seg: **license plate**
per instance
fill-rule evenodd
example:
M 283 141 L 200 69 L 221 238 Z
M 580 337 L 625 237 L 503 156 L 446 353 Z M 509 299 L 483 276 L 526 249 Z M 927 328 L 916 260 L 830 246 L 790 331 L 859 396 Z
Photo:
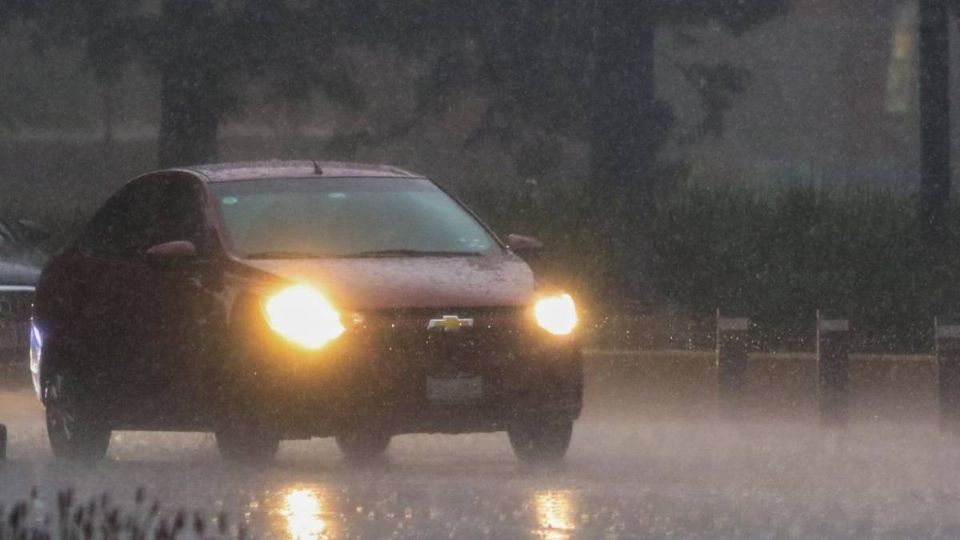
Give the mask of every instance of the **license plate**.
M 478 401 L 482 395 L 482 382 L 479 376 L 459 376 L 442 378 L 428 377 L 426 387 L 427 398 L 431 401 L 450 403 L 460 403 Z

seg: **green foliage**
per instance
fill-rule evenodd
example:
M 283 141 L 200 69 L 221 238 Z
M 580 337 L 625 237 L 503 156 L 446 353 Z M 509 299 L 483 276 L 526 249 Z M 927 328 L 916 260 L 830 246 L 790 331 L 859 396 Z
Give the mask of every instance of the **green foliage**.
M 28 28 L 34 45 L 49 55 L 68 48 L 82 51 L 86 66 L 103 87 L 116 87 L 127 66 L 136 65 L 156 71 L 160 78 L 160 101 L 159 160 L 161 167 L 215 160 L 219 123 L 229 114 L 239 113 L 247 86 L 260 86 L 273 102 L 298 105 L 316 96 L 324 96 L 332 103 L 355 109 L 365 106 L 365 95 L 340 53 L 355 42 L 362 13 L 349 2 L 276 2 L 261 0 L 161 0 L 157 2 L 106 0 L 45 0 L 32 3 L 13 0 L 0 0 L 0 28 L 7 19 L 15 19 Z
M 767 200 L 744 190 L 731 189 L 719 190 L 697 189 L 685 193 L 662 212 L 655 231 L 657 288 L 675 304 L 695 313 L 707 313 L 718 307 L 755 318 L 766 329 L 766 339 L 777 343 L 791 335 L 809 335 L 813 313 L 818 309 L 852 319 L 861 326 L 862 333 L 881 349 L 920 347 L 927 338 L 934 314 L 949 311 L 949 279 L 959 267 L 955 249 L 934 253 L 921 242 L 911 199 L 896 194 L 860 191 L 824 194 L 809 190 L 790 190 Z M 949 243 L 957 245 L 956 227 Z
M 606 213 L 599 200 L 586 189 L 575 188 L 542 190 L 533 183 L 515 187 L 475 185 L 458 193 L 465 202 L 503 238 L 512 233 L 535 236 L 543 241 L 548 249 L 536 261 L 537 269 L 546 273 L 552 281 L 559 282 L 590 298 L 600 298 L 610 284 L 616 282 L 611 270 L 617 267 L 615 255 L 604 240 L 608 223 L 601 218 Z
M 786 10 L 788 0 L 654 0 L 650 1 L 516 0 L 501 2 L 414 0 L 399 2 L 380 0 L 152 0 L 0 0 L 0 25 L 15 18 L 30 28 L 33 41 L 51 54 L 68 47 L 80 51 L 99 85 L 115 90 L 127 67 L 138 66 L 154 70 L 160 75 L 159 163 L 165 166 L 217 159 L 218 127 L 227 115 L 242 112 L 247 88 L 257 88 L 270 102 L 300 106 L 321 95 L 331 104 L 358 111 L 366 107 L 367 98 L 346 53 L 359 49 L 382 49 L 397 53 L 410 67 L 418 93 L 417 107 L 398 123 L 338 135 L 338 146 L 375 146 L 442 115 L 465 98 L 481 98 L 485 104 L 483 116 L 466 139 L 466 144 L 494 143 L 513 156 L 519 169 L 535 169 L 542 149 L 563 140 L 580 142 L 593 149 L 592 179 L 617 189 L 632 188 L 643 197 L 651 192 L 658 154 L 672 134 L 674 119 L 668 103 L 655 93 L 655 34 L 664 27 L 692 36 L 694 30 L 715 24 L 736 35 Z M 705 118 L 697 133 L 720 133 L 733 96 L 743 91 L 747 78 L 743 69 L 726 63 L 714 64 L 681 65 L 701 99 Z
M 597 156 L 590 176 L 602 189 L 629 187 L 644 195 L 652 191 L 648 185 L 656 181 L 655 175 L 643 175 L 657 168 L 656 155 L 673 135 L 674 117 L 667 102 L 655 93 L 653 77 L 657 60 L 654 35 L 665 28 L 687 37 L 679 43 L 697 44 L 696 30 L 713 24 L 737 35 L 788 10 L 788 0 L 659 0 L 649 1 L 519 0 L 489 3 L 460 0 L 441 2 L 421 0 L 396 4 L 374 0 L 364 0 L 376 33 L 403 52 L 429 63 L 419 84 L 419 114 L 446 110 L 452 101 L 467 94 L 481 95 L 489 101 L 485 116 L 468 139 L 471 143 L 486 139 L 508 150 L 523 168 L 527 149 L 559 137 L 586 142 Z M 733 97 L 745 90 L 749 73 L 730 62 L 690 64 L 670 55 L 660 55 L 681 70 L 700 97 L 704 116 L 696 134 L 719 134 L 723 128 L 723 115 L 730 109 Z
M 685 188 L 661 207 L 648 230 L 616 220 L 617 209 L 586 190 L 557 190 L 541 193 L 530 187 L 504 192 L 477 186 L 462 195 L 500 232 L 519 232 L 540 236 L 549 248 L 540 264 L 607 312 L 682 312 L 694 319 L 708 319 L 718 307 L 731 314 L 749 316 L 758 322 L 761 342 L 770 347 L 810 347 L 816 310 L 850 319 L 862 341 L 856 345 L 860 350 L 929 350 L 934 315 L 957 315 L 960 309 L 960 208 L 953 208 L 948 237 L 943 247 L 933 249 L 922 242 L 913 199 L 905 195 L 872 191 L 851 191 L 828 194 L 802 188 L 766 195 L 740 188 Z M 626 298 L 614 269 L 632 266 L 648 270 L 649 298 Z M 628 241 L 618 247 L 605 240 L 617 227 Z M 644 239 L 652 242 L 652 254 L 646 251 Z

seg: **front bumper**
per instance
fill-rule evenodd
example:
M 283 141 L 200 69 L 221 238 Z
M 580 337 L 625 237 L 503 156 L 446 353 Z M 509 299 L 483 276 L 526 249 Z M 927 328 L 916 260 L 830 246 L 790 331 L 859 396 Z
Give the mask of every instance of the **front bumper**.
M 426 324 L 409 325 L 366 319 L 322 350 L 312 353 L 302 351 L 269 334 L 261 334 L 254 341 L 246 340 L 246 354 L 236 355 L 231 386 L 242 394 L 246 407 L 288 437 L 328 436 L 341 430 L 372 425 L 394 433 L 436 432 L 457 433 L 502 430 L 519 419 L 553 414 L 576 419 L 582 407 L 583 372 L 579 341 L 574 337 L 560 338 L 517 325 L 491 324 L 479 319 L 476 328 L 450 332 L 426 331 Z M 436 386 L 456 389 L 458 380 L 468 392 L 435 392 Z

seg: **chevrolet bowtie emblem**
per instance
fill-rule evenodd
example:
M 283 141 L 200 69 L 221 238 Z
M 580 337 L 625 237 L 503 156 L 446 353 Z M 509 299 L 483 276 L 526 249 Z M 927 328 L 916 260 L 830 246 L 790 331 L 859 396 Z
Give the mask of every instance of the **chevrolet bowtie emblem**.
M 460 318 L 455 315 L 445 315 L 441 318 L 437 319 L 430 319 L 427 326 L 427 329 L 433 331 L 442 331 L 446 332 L 457 331 L 463 328 L 472 328 L 474 325 L 474 320 L 469 318 Z

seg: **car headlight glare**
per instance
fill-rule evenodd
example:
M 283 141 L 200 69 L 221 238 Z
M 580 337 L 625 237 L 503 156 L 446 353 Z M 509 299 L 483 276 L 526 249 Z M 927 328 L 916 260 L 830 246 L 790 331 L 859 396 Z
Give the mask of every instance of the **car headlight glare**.
M 559 336 L 570 335 L 578 324 L 578 319 L 575 304 L 571 296 L 567 294 L 559 294 L 539 299 L 534 306 L 534 313 L 537 323 L 545 330 L 551 334 Z
M 330 302 L 318 291 L 308 285 L 297 285 L 288 287 L 268 298 L 265 304 L 266 318 L 271 329 L 290 341 L 310 350 L 318 349 L 340 336 L 345 330 L 340 315 Z

